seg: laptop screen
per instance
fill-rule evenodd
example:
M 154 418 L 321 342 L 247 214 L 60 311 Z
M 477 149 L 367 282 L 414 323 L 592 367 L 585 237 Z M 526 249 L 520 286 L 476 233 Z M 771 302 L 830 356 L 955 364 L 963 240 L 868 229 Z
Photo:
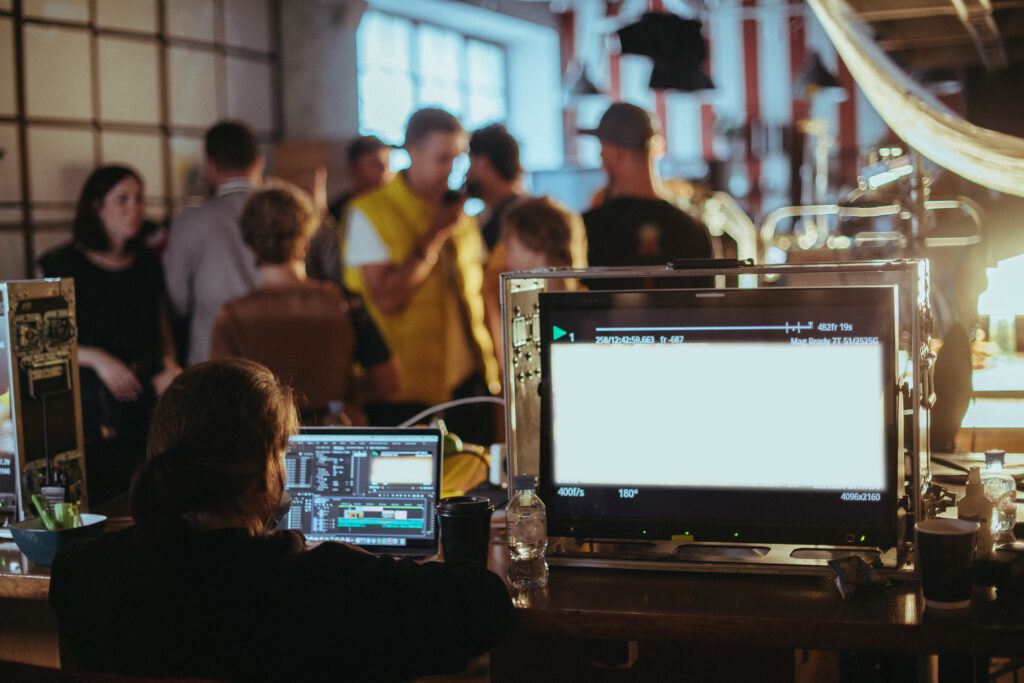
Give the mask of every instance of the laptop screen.
M 287 490 L 292 497 L 291 507 L 281 527 L 300 530 L 310 541 L 333 540 L 353 543 L 374 552 L 408 552 L 426 555 L 433 554 L 437 547 L 435 508 L 440 493 L 441 430 L 424 428 L 368 428 L 304 428 L 291 437 L 286 455 Z

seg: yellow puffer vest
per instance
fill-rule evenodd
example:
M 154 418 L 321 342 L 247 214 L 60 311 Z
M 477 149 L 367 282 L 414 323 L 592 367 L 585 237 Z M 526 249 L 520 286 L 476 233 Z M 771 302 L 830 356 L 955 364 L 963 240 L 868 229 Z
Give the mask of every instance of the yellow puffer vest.
M 485 325 L 482 292 L 482 241 L 475 219 L 463 214 L 442 254 L 442 260 L 413 294 L 405 309 L 394 315 L 382 314 L 370 296 L 359 268 L 345 268 L 344 282 L 352 290 L 362 295 L 392 352 L 400 362 L 402 374 L 400 391 L 391 400 L 395 402 L 415 402 L 433 405 L 450 399 L 450 386 L 446 387 L 445 351 L 454 335 L 462 335 L 467 326 L 471 333 L 470 347 L 479 355 L 470 365 L 481 368 L 493 394 L 501 390 L 493 342 Z M 433 208 L 411 192 L 402 175 L 398 174 L 384 187 L 355 200 L 351 206 L 363 212 L 375 227 L 389 251 L 392 264 L 401 264 L 414 248 L 417 238 L 424 234 L 432 216 Z M 444 266 L 444 258 L 454 258 L 455 284 Z M 451 295 L 459 298 L 454 307 L 445 299 Z M 453 319 L 452 310 L 460 311 L 464 319 Z

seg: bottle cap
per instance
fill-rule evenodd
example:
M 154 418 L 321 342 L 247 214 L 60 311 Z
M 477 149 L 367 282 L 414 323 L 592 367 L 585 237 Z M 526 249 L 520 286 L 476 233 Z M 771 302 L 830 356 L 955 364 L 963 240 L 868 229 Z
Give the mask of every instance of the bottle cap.
M 537 482 L 537 476 L 532 474 L 521 474 L 514 477 L 514 487 L 515 491 L 528 490 L 536 488 Z
M 972 466 L 970 469 L 966 484 L 966 493 L 969 497 L 973 493 L 975 493 L 983 495 L 983 486 L 980 475 L 980 466 Z
M 991 465 L 995 463 L 1005 464 L 1005 451 L 1000 449 L 993 449 L 985 451 L 985 455 L 986 465 Z

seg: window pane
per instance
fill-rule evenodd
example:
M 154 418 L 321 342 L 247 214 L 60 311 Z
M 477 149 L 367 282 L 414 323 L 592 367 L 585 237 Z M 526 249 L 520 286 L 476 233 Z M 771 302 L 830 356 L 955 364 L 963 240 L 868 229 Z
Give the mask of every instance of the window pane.
M 228 117 L 244 120 L 258 132 L 269 132 L 273 130 L 274 113 L 273 108 L 273 93 L 272 70 L 270 64 L 242 58 L 227 57 L 227 85 Z
M 461 119 L 468 128 L 507 118 L 506 87 L 506 54 L 501 46 L 465 37 L 457 31 L 422 23 L 413 24 L 406 19 L 368 10 L 363 16 L 357 36 L 360 133 L 376 134 L 392 142 L 401 142 L 405 123 L 412 110 L 426 106 L 442 107 Z
M 364 16 L 357 31 L 357 61 L 359 70 L 375 68 L 391 72 L 409 74 L 411 66 L 409 49 L 413 28 L 411 22 L 400 18 L 382 14 L 378 12 L 368 11 Z
M 0 148 L 6 152 L 0 157 L 0 201 L 21 201 L 21 184 L 20 161 L 17 126 L 13 124 L 0 124 Z
M 219 99 L 216 87 L 215 66 L 215 54 L 208 52 L 175 47 L 169 50 L 170 110 L 172 124 L 206 127 L 218 119 L 217 103 Z
M 360 133 L 365 134 L 374 134 L 391 143 L 400 144 L 404 138 L 405 123 L 414 106 L 412 83 L 408 78 L 378 71 L 366 76 L 361 76 L 359 80 L 360 106 Z
M 146 197 L 157 198 L 164 196 L 164 172 L 162 146 L 162 138 L 158 135 L 104 132 L 101 136 L 101 163 L 105 165 L 114 164 L 123 164 L 137 169 L 142 177 Z
M 503 98 L 492 96 L 471 93 L 469 97 L 469 108 L 464 123 L 468 129 L 476 129 L 491 123 L 504 121 L 506 117 L 505 104 Z
M 31 277 L 31 273 L 25 273 L 24 258 L 24 237 L 20 231 L 0 230 L 0 280 L 13 280 Z M 5 215 L 7 211 L 0 209 L 0 222 L 9 224 L 22 221 L 18 211 L 17 217 Z
M 215 8 L 213 0 L 166 0 L 165 9 L 167 33 L 173 36 L 182 37 L 192 40 L 212 42 L 215 38 L 214 32 L 215 20 Z
M 157 28 L 156 13 L 156 0 L 97 0 L 97 25 L 107 28 L 125 29 L 143 32 L 155 32 Z
M 93 132 L 86 130 L 66 130 L 50 127 L 30 126 L 28 132 L 28 158 L 31 200 L 35 202 L 46 201 L 60 201 L 75 202 L 86 179 L 96 165 L 93 146 Z
M 23 12 L 25 16 L 67 21 L 88 22 L 88 0 L 23 0 Z
M 34 25 L 26 25 L 23 29 L 26 59 L 25 63 L 27 103 L 27 113 L 31 116 L 88 119 L 92 118 L 92 104 L 89 35 L 87 31 Z
M 99 65 L 100 117 L 107 121 L 120 121 L 155 125 L 159 123 L 158 60 L 157 43 L 152 41 L 129 40 L 99 37 Z
M 16 111 L 15 86 L 14 51 L 13 29 L 11 19 L 4 17 L 0 17 L 0 115 L 14 115 Z
M 456 32 L 427 25 L 421 25 L 417 33 L 417 52 L 420 86 L 417 98 L 418 105 L 437 105 L 443 107 L 456 116 L 461 116 L 464 112 L 463 96 L 460 90 L 460 82 L 464 77 L 463 61 L 464 39 Z
M 404 136 L 405 123 L 414 106 L 413 89 L 409 48 L 413 25 L 406 20 L 372 11 L 364 15 L 357 34 L 358 86 L 360 130 L 361 134 L 374 134 L 389 142 L 400 143 Z
M 467 55 L 468 79 L 470 90 L 485 90 L 495 92 L 503 92 L 505 88 L 506 76 L 505 53 L 499 46 L 470 39 L 467 43 Z
M 507 110 L 505 101 L 506 87 L 506 65 L 504 52 L 498 45 L 472 40 L 467 43 L 468 89 L 468 109 L 466 117 L 466 125 L 471 128 L 477 128 L 487 124 L 507 119 Z

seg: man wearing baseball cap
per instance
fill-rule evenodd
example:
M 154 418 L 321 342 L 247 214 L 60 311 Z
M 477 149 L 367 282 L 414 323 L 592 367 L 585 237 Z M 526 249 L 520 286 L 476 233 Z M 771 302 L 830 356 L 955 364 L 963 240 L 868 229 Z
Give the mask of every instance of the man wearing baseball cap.
M 601 158 L 608 180 L 603 202 L 583 215 L 588 241 L 588 262 L 590 266 L 636 266 L 661 265 L 678 258 L 709 258 L 713 255 L 710 238 L 704 226 L 666 198 L 655 169 L 655 145 L 660 136 L 658 123 L 654 116 L 640 107 L 624 102 L 616 102 L 605 112 L 596 128 L 578 130 L 582 134 L 595 135 L 601 142 Z M 600 287 L 601 281 L 588 282 L 591 288 Z M 615 281 L 614 287 L 625 286 L 621 281 Z M 664 282 L 665 287 L 680 284 Z

